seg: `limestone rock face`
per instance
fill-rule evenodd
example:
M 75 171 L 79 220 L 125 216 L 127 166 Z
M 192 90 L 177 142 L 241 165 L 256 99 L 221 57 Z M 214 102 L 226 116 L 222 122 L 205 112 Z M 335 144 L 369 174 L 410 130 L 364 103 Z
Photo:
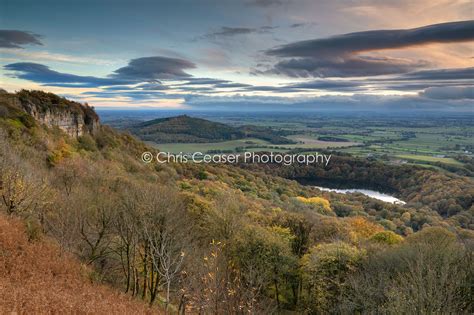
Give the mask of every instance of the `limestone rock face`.
M 30 103 L 31 104 L 23 104 L 23 108 L 39 122 L 50 127 L 56 126 L 72 137 L 77 137 L 82 136 L 85 132 L 93 134 L 97 130 L 99 122 L 98 119 L 93 119 L 95 118 L 87 116 L 83 113 L 80 113 L 68 110 L 55 110 L 49 109 L 41 112 L 35 105 Z
M 22 91 L 18 93 L 20 106 L 29 114 L 34 117 L 37 121 L 50 127 L 56 126 L 72 137 L 78 137 L 87 133 L 92 134 L 96 133 L 100 125 L 99 118 L 92 107 L 61 98 L 53 94 L 34 91 Z

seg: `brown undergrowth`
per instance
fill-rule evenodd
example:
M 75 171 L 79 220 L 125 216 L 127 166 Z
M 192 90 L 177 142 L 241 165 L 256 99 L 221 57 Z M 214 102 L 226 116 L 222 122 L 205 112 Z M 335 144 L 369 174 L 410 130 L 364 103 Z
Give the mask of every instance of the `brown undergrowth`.
M 21 220 L 0 215 L 0 314 L 147 314 L 160 313 L 156 310 L 151 310 L 145 304 L 126 295 L 114 291 L 106 286 L 93 283 L 88 276 L 91 272 L 71 256 L 61 251 L 52 241 L 45 239 L 29 241 L 23 224 Z

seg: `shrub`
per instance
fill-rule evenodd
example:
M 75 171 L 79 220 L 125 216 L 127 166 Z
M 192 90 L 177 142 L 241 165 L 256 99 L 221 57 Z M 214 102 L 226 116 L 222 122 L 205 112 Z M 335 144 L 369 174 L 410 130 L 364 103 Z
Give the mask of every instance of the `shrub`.
M 79 148 L 87 151 L 95 151 L 97 150 L 97 146 L 95 141 L 89 134 L 85 134 L 77 138 L 79 139 L 78 140 Z
M 99 149 L 108 148 L 106 147 L 115 148 L 119 146 L 119 140 L 114 137 L 112 129 L 111 129 L 106 126 L 102 126 L 100 130 L 96 133 L 95 138 L 96 143 Z
M 328 200 L 321 197 L 313 197 L 307 198 L 299 196 L 296 199 L 301 202 L 307 204 L 314 206 L 318 211 L 324 214 L 328 214 L 333 212 L 330 206 L 330 202 Z
M 47 158 L 47 161 L 50 166 L 54 166 L 56 165 L 65 158 L 69 157 L 71 156 L 73 152 L 72 148 L 68 144 L 63 141 L 62 141 L 58 144 L 57 148 L 50 153 Z
M 208 178 L 208 173 L 206 171 L 202 170 L 200 170 L 197 175 L 197 178 L 200 180 L 204 180 Z
M 36 124 L 35 120 L 32 116 L 27 114 L 24 114 L 19 117 L 20 122 L 27 128 L 31 128 L 35 126 Z

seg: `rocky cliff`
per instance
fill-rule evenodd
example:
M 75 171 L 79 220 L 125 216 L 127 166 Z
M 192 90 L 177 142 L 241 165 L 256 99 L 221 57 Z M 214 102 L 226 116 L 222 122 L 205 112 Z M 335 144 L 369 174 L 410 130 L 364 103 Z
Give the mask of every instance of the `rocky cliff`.
M 32 116 L 37 121 L 50 127 L 56 126 L 72 137 L 77 137 L 81 136 L 85 133 L 94 134 L 98 129 L 100 124 L 98 116 L 92 107 L 68 100 L 51 93 L 47 93 L 39 91 L 31 91 L 23 90 L 15 94 L 9 94 L 2 91 L 2 102 L 5 107 L 4 111 L 12 110 L 12 108 L 20 109 Z

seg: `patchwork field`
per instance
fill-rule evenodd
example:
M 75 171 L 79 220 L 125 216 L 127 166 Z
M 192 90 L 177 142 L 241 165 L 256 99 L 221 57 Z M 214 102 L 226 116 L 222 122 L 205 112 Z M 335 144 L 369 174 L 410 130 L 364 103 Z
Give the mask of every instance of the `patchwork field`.
M 466 169 L 466 161 L 473 158 L 474 144 L 474 126 L 471 119 L 465 116 L 439 116 L 430 118 L 422 117 L 403 117 L 387 119 L 373 116 L 349 117 L 341 117 L 334 115 L 309 114 L 304 116 L 296 115 L 253 115 L 234 117 L 231 113 L 215 115 L 208 113 L 203 114 L 193 113 L 193 117 L 199 117 L 236 127 L 240 127 L 249 125 L 270 128 L 276 133 L 295 142 L 291 144 L 273 144 L 266 140 L 254 138 L 205 143 L 149 143 L 163 151 L 174 153 L 186 153 L 199 151 L 205 153 L 227 153 L 243 151 L 303 152 L 308 153 L 326 149 L 347 153 L 359 157 L 388 160 L 394 163 L 416 164 L 427 167 L 444 169 L 448 171 L 455 169 Z M 124 124 L 122 119 L 116 124 Z M 140 120 L 144 117 L 135 117 Z
M 226 151 L 238 152 L 239 150 L 252 151 L 286 152 L 295 149 L 322 149 L 348 147 L 358 145 L 361 143 L 351 142 L 343 142 L 321 141 L 307 136 L 303 136 L 290 136 L 287 138 L 297 141 L 297 144 L 287 144 L 277 145 L 260 139 L 252 138 L 226 141 L 222 142 L 208 143 L 167 143 L 159 144 L 147 142 L 162 151 L 174 153 L 181 153 L 196 152 L 198 151 L 203 153 L 217 151 Z

